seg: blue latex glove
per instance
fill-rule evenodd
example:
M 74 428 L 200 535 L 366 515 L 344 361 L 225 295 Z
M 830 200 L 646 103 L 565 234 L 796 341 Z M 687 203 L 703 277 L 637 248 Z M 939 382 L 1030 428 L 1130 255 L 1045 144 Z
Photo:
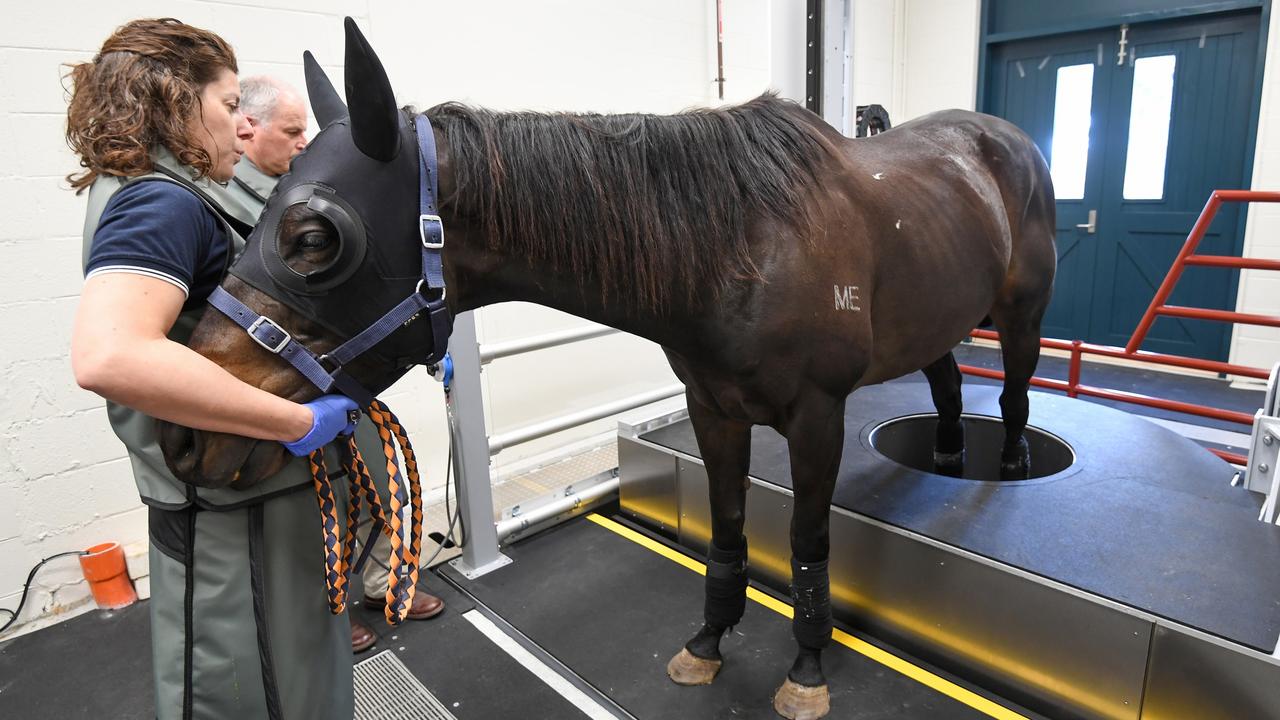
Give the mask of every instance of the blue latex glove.
M 339 435 L 349 435 L 354 431 L 359 418 L 357 405 L 348 397 L 336 394 L 322 396 L 304 405 L 313 412 L 313 424 L 307 434 L 294 442 L 281 442 L 289 452 L 296 456 L 305 456 L 331 442 Z

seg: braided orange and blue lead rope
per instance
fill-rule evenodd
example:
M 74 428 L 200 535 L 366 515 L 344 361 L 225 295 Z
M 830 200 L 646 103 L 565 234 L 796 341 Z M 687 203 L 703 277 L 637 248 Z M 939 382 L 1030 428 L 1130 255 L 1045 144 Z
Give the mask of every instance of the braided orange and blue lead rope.
M 390 624 L 397 625 L 406 618 L 411 607 L 419 572 L 418 564 L 421 552 L 423 515 L 419 472 L 412 446 L 400 422 L 382 402 L 375 400 L 366 411 L 380 436 L 387 465 L 390 507 L 385 509 L 363 458 L 353 436 L 348 438 L 344 463 L 350 482 L 347 512 L 347 535 L 340 543 L 337 532 L 338 522 L 337 503 L 321 449 L 311 454 L 310 464 L 320 510 L 325 549 L 325 578 L 330 612 L 338 615 L 345 610 L 362 492 L 370 510 L 370 515 L 390 540 L 391 548 L 385 615 Z M 410 506 L 410 536 L 407 545 L 403 538 L 403 510 L 406 504 Z M 394 445 L 398 442 L 405 459 L 407 486 L 401 476 Z

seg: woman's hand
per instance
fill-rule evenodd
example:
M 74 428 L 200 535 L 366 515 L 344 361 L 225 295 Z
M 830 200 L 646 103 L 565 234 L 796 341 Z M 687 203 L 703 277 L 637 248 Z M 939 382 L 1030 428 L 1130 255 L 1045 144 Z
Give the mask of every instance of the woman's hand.
M 291 442 L 282 442 L 285 448 L 295 456 L 305 456 L 331 442 L 338 436 L 352 434 L 361 415 L 355 402 L 343 395 L 332 394 L 322 396 L 303 405 L 314 415 L 311 428 L 303 437 Z

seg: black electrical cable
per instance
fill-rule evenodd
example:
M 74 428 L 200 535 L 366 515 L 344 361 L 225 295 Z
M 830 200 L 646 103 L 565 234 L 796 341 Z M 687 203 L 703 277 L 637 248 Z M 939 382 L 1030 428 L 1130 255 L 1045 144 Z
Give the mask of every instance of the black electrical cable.
M 426 561 L 419 564 L 421 568 L 429 568 L 431 564 L 445 547 L 447 543 L 453 541 L 453 533 L 455 524 L 459 518 L 460 514 L 460 508 L 450 516 L 448 502 L 448 495 L 450 480 L 452 473 L 452 442 L 451 440 L 448 456 L 445 487 L 446 493 L 445 501 L 446 509 L 446 515 L 451 517 L 448 528 L 437 548 L 430 558 Z
M 44 558 L 31 569 L 24 584 L 22 593 L 16 609 L 12 610 L 5 608 L 0 608 L 0 612 L 7 612 L 12 616 L 0 629 L 0 633 L 4 632 L 15 623 L 23 607 L 31 585 L 37 572 L 48 562 L 57 558 L 74 555 L 79 556 L 87 554 L 87 551 L 79 550 L 60 553 Z
M 452 444 L 451 442 L 447 457 L 445 488 L 445 497 L 446 515 L 451 517 L 448 528 L 442 538 L 442 542 L 437 543 L 437 548 L 427 561 L 419 563 L 419 568 L 427 568 L 445 547 L 448 542 L 452 542 L 456 545 L 461 545 L 453 540 L 454 527 L 460 517 L 460 507 L 457 512 L 449 513 L 449 485 L 452 475 Z M 370 554 L 367 561 L 373 562 L 386 571 L 390 572 L 389 566 Z M 372 522 L 372 518 L 367 518 L 358 524 L 356 530 L 357 532 L 366 525 Z M 356 553 L 358 555 L 361 548 L 357 546 Z

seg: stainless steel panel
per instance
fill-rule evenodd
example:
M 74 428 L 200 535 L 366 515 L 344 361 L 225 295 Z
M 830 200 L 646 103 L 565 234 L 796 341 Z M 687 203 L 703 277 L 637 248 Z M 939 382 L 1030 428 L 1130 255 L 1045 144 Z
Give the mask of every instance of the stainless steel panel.
M 1040 713 L 1063 718 L 1138 718 L 1153 622 L 1122 607 L 839 509 L 832 515 L 832 593 L 835 615 L 842 620 Z M 789 585 L 789 528 L 792 499 L 788 490 L 754 479 L 745 511 L 752 577 L 782 590 Z M 699 463 L 678 457 L 680 512 L 679 543 L 704 554 L 711 529 L 705 471 Z
M 1280 659 L 1238 646 L 1187 628 L 1173 627 L 1160 623 L 1156 629 L 1151 651 L 1151 660 L 1146 693 L 1141 716 L 1143 720 L 1182 720 L 1188 718 L 1199 720 L 1274 720 L 1280 717 Z M 1248 603 L 1243 603 L 1240 610 L 1247 611 Z
M 679 523 L 678 514 L 676 460 L 670 453 L 656 449 L 650 445 L 623 437 L 619 437 L 617 446 L 620 478 L 619 499 L 622 512 L 673 539 L 677 537 Z
M 1152 623 L 1114 606 L 1053 585 L 907 533 L 840 512 L 832 517 L 832 566 L 833 602 L 844 620 L 875 635 L 926 655 L 930 660 L 1023 705 L 1055 717 L 1108 718 L 1138 718 Z
M 679 499 L 678 543 L 702 555 L 706 555 L 711 533 L 708 481 L 704 466 L 700 463 L 677 456 L 676 460 L 677 476 L 676 492 Z M 749 508 L 751 499 L 749 492 L 748 503 Z

